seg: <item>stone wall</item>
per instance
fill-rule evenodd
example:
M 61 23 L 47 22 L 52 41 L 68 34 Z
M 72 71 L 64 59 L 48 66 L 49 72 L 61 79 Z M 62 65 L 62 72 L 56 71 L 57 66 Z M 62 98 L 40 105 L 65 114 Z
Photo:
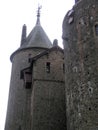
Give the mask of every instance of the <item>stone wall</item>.
M 64 60 L 64 55 L 62 52 L 55 50 L 57 51 L 53 51 L 48 54 L 43 56 L 39 59 L 33 64 L 33 83 L 32 88 L 33 86 L 32 96 L 31 101 L 32 99 L 32 129 L 41 130 L 61 130 L 65 129 L 66 130 L 66 123 L 65 98 L 65 91 L 63 66 Z M 50 72 L 48 73 L 46 69 L 46 63 L 49 62 L 50 62 Z
M 22 70 L 27 67 L 31 65 L 30 64 L 28 61 L 29 57 L 35 56 L 36 55 L 43 51 L 43 49 L 38 49 L 39 48 L 35 49 L 32 49 L 34 50 L 30 49 L 24 50 L 18 52 L 13 56 L 12 63 L 12 70 L 11 75 L 10 88 L 9 93 L 8 106 L 6 119 L 5 130 L 18 130 L 22 128 L 25 130 L 30 129 L 30 102 L 31 104 L 30 100 L 31 90 L 27 90 L 25 89 L 23 80 L 19 77 L 21 77 L 21 70 Z M 29 119 L 28 123 L 26 123 L 28 118 L 28 121 Z
M 64 19 L 63 24 L 63 39 L 65 54 L 65 74 L 66 94 L 67 114 L 67 130 L 97 130 L 98 128 L 98 86 L 98 36 L 96 33 L 95 25 L 97 25 L 98 23 L 98 1 L 96 0 L 82 0 L 74 5 L 74 7 L 67 14 Z
M 57 50 L 51 51 L 47 54 L 41 57 L 34 62 L 32 67 L 32 86 L 26 88 L 23 79 L 21 79 L 21 71 L 26 68 L 30 67 L 31 63 L 29 62 L 29 58 L 35 57 L 45 50 L 36 48 L 34 48 L 32 49 L 27 49 L 19 51 L 18 51 L 13 55 L 12 60 L 12 72 L 10 86 L 9 94 L 9 98 L 7 114 L 5 128 L 5 130 L 28 130 L 32 129 L 41 130 L 47 129 L 48 130 L 52 130 L 56 129 L 57 130 L 66 129 L 65 99 L 64 72 L 64 53 L 60 51 Z M 46 63 L 50 63 L 50 72 L 47 72 Z

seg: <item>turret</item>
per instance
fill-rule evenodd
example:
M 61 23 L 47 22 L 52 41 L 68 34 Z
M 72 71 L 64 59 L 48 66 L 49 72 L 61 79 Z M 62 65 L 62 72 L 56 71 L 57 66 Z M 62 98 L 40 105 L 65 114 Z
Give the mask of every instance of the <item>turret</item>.
M 66 130 L 66 117 L 65 108 L 66 110 L 65 98 L 64 65 L 64 54 L 63 49 L 58 46 L 58 44 L 57 40 L 54 40 L 53 47 L 47 35 L 41 26 L 40 21 L 40 8 L 38 8 L 37 21 L 35 27 L 33 28 L 28 36 L 26 36 L 26 26 L 24 25 L 23 27 L 21 45 L 11 56 L 12 66 L 11 80 L 10 84 L 9 97 L 7 113 L 5 129 L 6 130 L 58 130 Z
M 26 36 L 26 25 L 23 26 L 22 31 L 21 42 L 21 46 L 11 55 L 12 69 L 11 77 L 9 94 L 8 105 L 7 114 L 6 119 L 5 130 L 22 130 L 20 129 L 26 130 L 30 130 L 31 128 L 31 112 L 30 114 L 31 108 L 31 97 L 32 87 L 30 86 L 32 82 L 31 71 L 31 69 L 26 69 L 25 73 L 24 78 L 26 82 L 23 82 L 23 76 L 22 71 L 30 66 L 30 62 L 29 61 L 30 57 L 34 57 L 40 53 L 47 50 L 52 47 L 52 44 L 47 35 L 39 23 L 40 23 L 39 13 L 37 16 L 37 23 L 28 36 Z M 28 86 L 26 87 L 25 88 L 25 83 Z
M 97 70 L 98 62 L 98 12 L 98 0 L 81 0 L 79 1 L 80 2 L 76 1 L 78 3 L 73 6 L 73 7 L 66 15 L 63 22 L 63 41 L 65 57 L 65 82 L 66 100 L 67 108 L 66 106 L 67 120 L 67 130 L 97 130 L 98 128 L 98 86 L 98 68 Z

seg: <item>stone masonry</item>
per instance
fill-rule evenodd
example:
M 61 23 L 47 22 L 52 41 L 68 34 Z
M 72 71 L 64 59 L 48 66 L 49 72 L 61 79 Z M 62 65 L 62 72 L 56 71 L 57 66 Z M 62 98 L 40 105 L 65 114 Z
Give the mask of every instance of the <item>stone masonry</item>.
M 7 114 L 6 119 L 5 130 L 98 130 L 98 0 L 75 0 L 75 4 L 72 9 L 68 11 L 64 19 L 63 24 L 63 34 L 62 36 L 63 40 L 64 50 L 58 46 L 56 38 L 52 44 L 45 32 L 41 26 L 40 21 L 40 7 L 38 7 L 37 21 L 35 26 L 32 30 L 28 36 L 26 36 L 26 25 L 23 26 L 22 33 L 21 44 L 19 48 L 11 55 L 12 69 L 10 85 L 8 104 Z
M 63 41 L 65 53 L 65 80 L 66 100 L 67 126 L 67 130 L 98 130 L 98 0 L 83 0 L 76 2 L 76 3 L 73 7 L 66 15 L 63 22 Z

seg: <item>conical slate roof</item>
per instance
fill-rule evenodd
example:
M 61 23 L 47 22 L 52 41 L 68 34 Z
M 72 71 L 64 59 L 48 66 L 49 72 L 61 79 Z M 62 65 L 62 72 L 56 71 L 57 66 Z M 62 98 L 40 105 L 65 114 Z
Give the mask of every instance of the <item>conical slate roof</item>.
M 21 44 L 21 47 L 23 48 L 26 47 L 24 48 L 29 47 L 36 47 L 47 48 L 51 48 L 52 46 L 52 44 L 47 35 L 43 29 L 40 24 L 40 8 L 41 10 L 40 6 L 38 9 L 37 20 L 35 27 L 34 27 L 28 36 L 27 38 L 26 36 L 25 42 Z M 23 31 L 23 37 L 25 33 Z
M 24 25 L 22 31 L 21 46 L 12 54 L 10 58 L 11 58 L 11 62 L 13 57 L 16 53 L 17 52 L 23 50 L 24 49 L 31 48 L 35 47 L 33 48 L 43 48 L 48 49 L 52 47 L 52 44 L 47 35 L 40 24 L 40 7 L 38 8 L 37 21 L 35 26 L 27 37 L 26 36 L 26 25 Z
M 36 24 L 36 25 L 30 33 L 27 38 L 26 42 L 25 47 L 36 47 L 47 48 L 51 48 L 52 46 L 52 44 L 47 35 L 43 29 L 40 24 Z

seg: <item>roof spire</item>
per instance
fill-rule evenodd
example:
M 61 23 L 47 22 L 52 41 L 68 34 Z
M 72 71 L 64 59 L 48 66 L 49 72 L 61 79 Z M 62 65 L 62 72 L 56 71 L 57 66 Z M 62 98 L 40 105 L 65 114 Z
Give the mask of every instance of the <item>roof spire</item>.
M 37 16 L 37 20 L 36 25 L 40 25 L 40 9 L 43 7 L 38 5 Z

